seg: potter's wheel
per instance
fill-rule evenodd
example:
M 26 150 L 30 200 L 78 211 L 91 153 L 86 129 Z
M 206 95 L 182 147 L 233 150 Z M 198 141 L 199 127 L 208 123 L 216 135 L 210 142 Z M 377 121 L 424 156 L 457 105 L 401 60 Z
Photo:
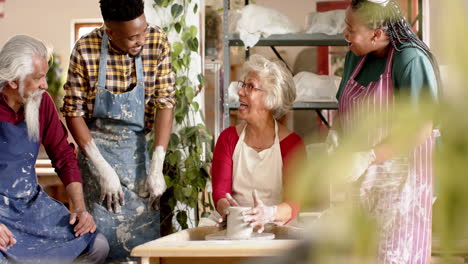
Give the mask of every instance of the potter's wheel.
M 271 240 L 275 238 L 275 234 L 271 233 L 261 233 L 253 232 L 250 237 L 243 238 L 227 237 L 226 234 L 226 230 L 222 230 L 215 233 L 211 234 L 205 236 L 205 240 Z

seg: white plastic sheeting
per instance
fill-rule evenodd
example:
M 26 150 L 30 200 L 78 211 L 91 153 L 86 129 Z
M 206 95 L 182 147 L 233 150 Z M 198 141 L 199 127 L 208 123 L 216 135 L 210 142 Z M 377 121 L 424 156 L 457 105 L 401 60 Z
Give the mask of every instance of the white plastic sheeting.
M 238 85 L 237 81 L 232 81 L 234 82 L 231 82 L 228 88 L 229 100 L 229 102 L 233 103 L 234 102 L 239 102 L 239 97 L 237 89 L 237 85 Z
M 323 33 L 329 35 L 334 35 L 342 33 L 345 27 L 345 10 L 331 10 L 333 11 L 321 12 L 313 12 L 309 14 L 308 19 L 308 25 L 306 33 Z
M 294 81 L 296 85 L 296 101 L 336 101 L 336 95 L 340 84 L 341 78 L 336 76 L 320 75 L 308 72 L 301 72 L 294 76 Z
M 244 43 L 245 47 L 253 47 L 259 41 L 260 37 L 267 37 L 273 34 L 281 34 L 296 33 L 301 31 L 300 27 L 292 22 L 287 16 L 274 9 L 252 4 L 251 4 L 244 7 L 241 11 L 241 15 L 237 24 L 236 31 L 240 33 L 240 38 Z
M 340 84 L 341 78 L 337 76 L 319 75 L 313 73 L 307 72 L 301 72 L 293 77 L 296 87 L 296 101 L 306 102 L 317 101 L 336 101 L 336 95 Z M 233 103 L 235 102 L 239 102 L 239 97 L 237 91 L 237 81 L 231 82 L 228 88 L 229 102 Z

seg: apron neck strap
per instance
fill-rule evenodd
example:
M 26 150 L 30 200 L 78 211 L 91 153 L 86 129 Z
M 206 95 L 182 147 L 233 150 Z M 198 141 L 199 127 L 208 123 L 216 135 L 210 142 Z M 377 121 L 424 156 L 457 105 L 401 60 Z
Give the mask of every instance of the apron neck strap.
M 277 121 L 275 120 L 274 119 L 275 125 L 275 144 L 278 140 L 279 143 L 278 128 Z M 239 140 L 240 140 L 244 141 L 243 140 L 245 136 L 245 132 L 246 128 L 248 125 L 246 124 L 243 129 L 240 136 L 239 135 Z
M 392 61 L 395 49 L 394 48 L 391 44 L 390 46 L 387 57 L 386 65 L 384 73 L 389 73 L 391 70 L 392 65 Z M 359 61 L 357 66 L 353 72 L 350 78 L 351 80 L 355 80 L 356 76 L 358 75 L 365 63 L 368 57 L 368 55 L 364 55 Z
M 395 50 L 393 46 L 391 44 L 390 46 L 390 50 L 389 50 L 387 59 L 386 64 L 385 73 L 390 73 L 392 69 L 392 63 L 393 57 Z
M 98 88 L 104 88 L 106 83 L 107 68 L 108 48 L 108 44 L 109 38 L 105 30 L 104 29 L 103 36 L 101 46 L 101 56 L 99 66 L 98 84 Z M 136 75 L 137 79 L 137 84 L 139 84 L 143 86 L 144 82 L 144 74 L 142 64 L 142 59 L 140 54 L 139 56 L 138 56 L 134 58 L 135 62 Z
M 107 63 L 108 43 L 108 36 L 105 30 L 104 29 L 103 36 L 101 46 L 101 50 L 99 67 L 98 84 L 98 88 L 104 88 L 106 83 Z

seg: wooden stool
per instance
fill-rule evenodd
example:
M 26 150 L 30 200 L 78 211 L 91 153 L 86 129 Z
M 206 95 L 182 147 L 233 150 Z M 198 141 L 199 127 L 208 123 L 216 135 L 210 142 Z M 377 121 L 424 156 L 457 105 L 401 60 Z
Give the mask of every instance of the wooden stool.
M 61 202 L 71 210 L 71 203 L 68 197 L 64 186 L 51 164 L 50 160 L 46 160 L 38 159 L 36 163 L 36 171 L 38 182 L 46 193 L 53 198 Z

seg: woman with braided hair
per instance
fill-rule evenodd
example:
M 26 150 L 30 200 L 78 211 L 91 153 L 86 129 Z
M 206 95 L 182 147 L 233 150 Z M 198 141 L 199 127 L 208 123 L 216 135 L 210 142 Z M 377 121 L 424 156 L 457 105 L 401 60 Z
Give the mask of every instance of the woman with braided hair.
M 429 49 L 415 34 L 401 12 L 396 0 L 352 0 L 346 12 L 344 35 L 350 50 L 346 56 L 343 78 L 337 96 L 339 103 L 338 116 L 340 131 L 344 136 L 355 130 L 364 117 L 375 114 L 384 115 L 396 110 L 396 102 L 400 100 L 408 101 L 417 106 L 423 99 L 433 103 L 438 103 L 439 73 L 437 63 Z M 349 181 L 359 183 L 361 203 L 376 220 L 379 228 L 378 263 L 428 263 L 430 258 L 432 213 L 432 168 L 431 153 L 436 132 L 431 121 L 426 121 L 418 133 L 415 142 L 404 155 L 399 154 L 391 140 L 396 140 L 390 136 L 390 123 L 385 120 L 367 131 L 365 151 L 353 153 L 351 165 L 346 176 Z

